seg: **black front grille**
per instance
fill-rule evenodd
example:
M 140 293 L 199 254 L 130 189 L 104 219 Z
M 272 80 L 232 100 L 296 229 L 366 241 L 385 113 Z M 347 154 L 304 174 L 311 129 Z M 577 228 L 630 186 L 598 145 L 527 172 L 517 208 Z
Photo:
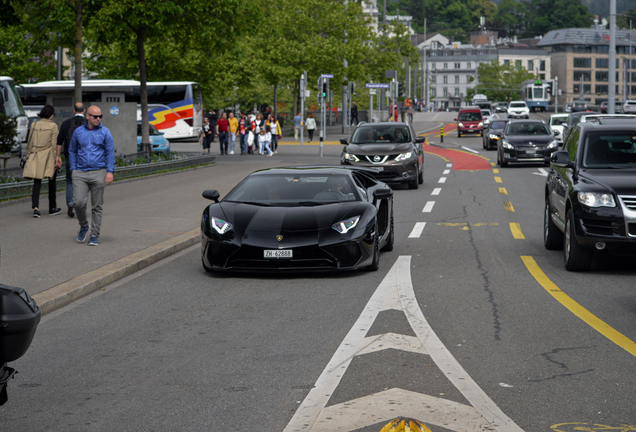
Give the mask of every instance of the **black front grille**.
M 355 242 L 347 242 L 329 246 L 323 248 L 326 252 L 335 257 L 339 262 L 341 267 L 351 267 L 358 263 L 362 256 L 362 251 L 361 253 L 360 246 Z
M 293 248 L 293 258 L 280 258 L 276 259 L 264 258 L 264 248 L 243 245 L 240 249 L 227 263 L 227 267 L 238 268 L 260 268 L 264 269 L 291 268 L 336 268 L 336 262 L 330 255 L 317 246 L 310 246 Z
M 581 221 L 584 228 L 587 233 L 593 235 L 601 235 L 606 236 L 621 235 L 619 231 L 619 226 L 615 223 L 611 221 L 606 220 L 590 219 L 582 219 Z

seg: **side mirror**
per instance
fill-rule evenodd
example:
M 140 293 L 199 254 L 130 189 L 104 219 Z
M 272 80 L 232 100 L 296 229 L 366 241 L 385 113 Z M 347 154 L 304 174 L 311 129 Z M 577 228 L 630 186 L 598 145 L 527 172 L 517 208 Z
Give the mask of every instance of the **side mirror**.
M 425 143 L 426 141 L 426 137 L 416 137 L 416 143 Z
M 457 121 L 457 118 L 455 118 L 454 121 Z
M 574 162 L 570 161 L 569 154 L 567 151 L 557 151 L 552 154 L 550 160 L 551 165 L 563 168 L 574 168 Z
M 161 131 L 160 130 L 160 135 L 165 135 L 165 132 Z
M 340 138 L 340 143 L 344 145 L 348 145 L 348 140 L 343 138 Z
M 202 194 L 203 197 L 207 199 L 215 201 L 217 204 L 219 201 L 220 193 L 216 190 L 205 190 Z
M 389 188 L 384 188 L 386 189 L 378 189 L 373 192 L 373 194 L 374 198 L 379 199 L 384 199 L 389 198 L 393 196 L 393 190 Z

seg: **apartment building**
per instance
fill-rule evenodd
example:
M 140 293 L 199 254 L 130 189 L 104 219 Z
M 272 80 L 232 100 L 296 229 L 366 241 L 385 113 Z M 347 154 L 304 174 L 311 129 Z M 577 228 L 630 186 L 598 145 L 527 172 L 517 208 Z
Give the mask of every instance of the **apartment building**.
M 553 77 L 558 77 L 558 87 L 562 92 L 558 97 L 558 104 L 562 105 L 571 101 L 580 99 L 582 91 L 583 99 L 594 104 L 599 105 L 608 99 L 609 68 L 609 54 L 610 34 L 609 30 L 594 28 L 572 28 L 549 31 L 536 46 L 547 49 L 551 62 L 551 69 Z M 616 30 L 616 100 L 636 99 L 636 30 Z

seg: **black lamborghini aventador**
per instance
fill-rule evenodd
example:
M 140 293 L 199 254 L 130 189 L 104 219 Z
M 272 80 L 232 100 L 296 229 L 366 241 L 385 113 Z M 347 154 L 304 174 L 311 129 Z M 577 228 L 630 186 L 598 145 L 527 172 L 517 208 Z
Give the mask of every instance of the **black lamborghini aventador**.
M 244 271 L 283 270 L 348 270 L 362 268 L 378 270 L 380 250 L 392 250 L 394 240 L 393 223 L 393 190 L 373 177 L 374 169 L 339 167 L 291 167 L 260 170 L 248 176 L 219 201 L 219 191 L 206 189 L 202 196 L 216 202 L 204 208 L 201 224 L 202 267 L 208 272 L 225 270 Z

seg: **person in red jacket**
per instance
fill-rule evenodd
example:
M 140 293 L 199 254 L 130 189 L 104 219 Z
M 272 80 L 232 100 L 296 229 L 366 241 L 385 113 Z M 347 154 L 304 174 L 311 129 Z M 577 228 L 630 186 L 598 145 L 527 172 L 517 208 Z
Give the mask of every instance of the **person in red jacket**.
M 223 113 L 221 118 L 217 122 L 216 128 L 219 139 L 220 145 L 221 155 L 226 155 L 228 150 L 229 126 L 229 122 L 226 113 Z

